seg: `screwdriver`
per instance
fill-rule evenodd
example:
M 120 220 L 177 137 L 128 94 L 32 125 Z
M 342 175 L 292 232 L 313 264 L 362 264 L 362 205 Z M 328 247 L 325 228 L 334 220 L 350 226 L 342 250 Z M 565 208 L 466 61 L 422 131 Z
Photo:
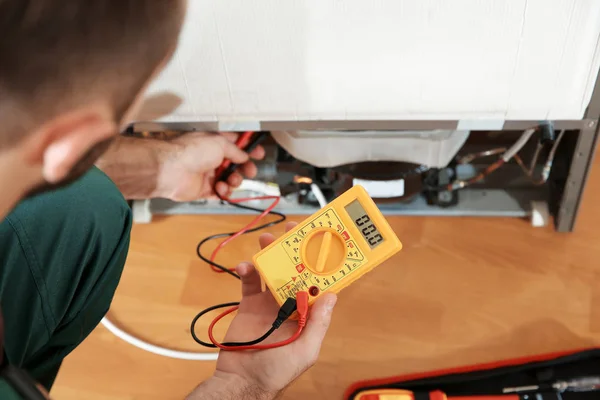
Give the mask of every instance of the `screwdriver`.
M 553 390 L 560 393 L 565 392 L 588 392 L 600 390 L 600 377 L 582 377 L 574 379 L 558 381 L 552 384 L 542 385 L 533 385 L 517 387 L 508 387 L 503 389 L 503 393 L 519 393 L 543 390 Z

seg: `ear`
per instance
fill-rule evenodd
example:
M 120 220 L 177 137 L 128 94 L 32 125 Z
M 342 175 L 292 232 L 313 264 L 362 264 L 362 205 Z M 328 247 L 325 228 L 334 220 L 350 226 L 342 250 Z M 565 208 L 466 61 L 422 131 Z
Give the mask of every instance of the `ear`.
M 45 124 L 31 135 L 25 146 L 25 161 L 31 165 L 41 165 L 44 179 L 49 183 L 56 183 L 64 179 L 75 164 L 96 144 L 117 134 L 118 130 L 112 114 L 108 107 L 100 105 L 91 105 L 61 115 Z

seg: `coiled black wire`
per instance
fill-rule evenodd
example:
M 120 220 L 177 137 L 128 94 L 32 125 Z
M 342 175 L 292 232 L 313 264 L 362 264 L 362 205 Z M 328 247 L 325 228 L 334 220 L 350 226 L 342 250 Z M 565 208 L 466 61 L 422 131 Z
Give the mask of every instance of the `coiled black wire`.
M 211 343 L 206 342 L 200 339 L 196 334 L 195 330 L 195 326 L 197 322 L 202 316 L 211 311 L 221 308 L 238 306 L 240 302 L 231 302 L 213 306 L 206 309 L 197 314 L 192 321 L 190 330 L 193 338 L 197 343 L 203 346 L 211 348 L 217 348 L 217 346 Z M 277 329 L 273 325 L 264 335 L 257 339 L 251 341 L 245 342 L 228 342 L 222 343 L 223 346 L 234 347 L 245 346 L 249 346 L 257 344 L 263 341 L 267 338 Z

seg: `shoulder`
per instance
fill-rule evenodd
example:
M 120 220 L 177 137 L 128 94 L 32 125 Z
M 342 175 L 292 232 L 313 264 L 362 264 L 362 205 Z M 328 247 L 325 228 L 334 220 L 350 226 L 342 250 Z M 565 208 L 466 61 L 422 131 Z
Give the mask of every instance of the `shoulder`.
M 24 200 L 12 211 L 0 225 L 0 260 L 8 261 L 11 257 L 10 252 L 15 256 L 19 253 L 26 258 L 29 265 L 42 269 L 47 268 L 43 265 L 60 261 L 63 266 L 67 260 L 75 265 L 90 257 L 108 258 L 117 250 L 122 251 L 127 248 L 132 222 L 131 210 L 121 193 L 111 180 L 101 171 L 95 167 L 73 184 L 55 191 L 44 193 Z
M 6 220 L 11 223 L 13 229 L 18 229 L 18 226 L 29 227 L 28 231 L 35 230 L 46 231 L 68 226 L 70 235 L 74 235 L 94 229 L 113 231 L 119 228 L 123 228 L 123 224 L 130 225 L 131 213 L 129 206 L 116 186 L 99 168 L 93 167 L 90 171 L 69 186 L 50 192 L 41 194 L 21 201 L 9 215 Z

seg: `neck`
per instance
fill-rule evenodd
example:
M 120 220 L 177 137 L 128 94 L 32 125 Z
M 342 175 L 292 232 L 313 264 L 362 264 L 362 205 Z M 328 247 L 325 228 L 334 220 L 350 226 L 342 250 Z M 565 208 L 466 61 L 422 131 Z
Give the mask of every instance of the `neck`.
M 40 174 L 31 167 L 26 165 L 18 156 L 16 151 L 0 152 L 0 221 L 10 212 L 29 189 L 34 181 L 34 176 Z

